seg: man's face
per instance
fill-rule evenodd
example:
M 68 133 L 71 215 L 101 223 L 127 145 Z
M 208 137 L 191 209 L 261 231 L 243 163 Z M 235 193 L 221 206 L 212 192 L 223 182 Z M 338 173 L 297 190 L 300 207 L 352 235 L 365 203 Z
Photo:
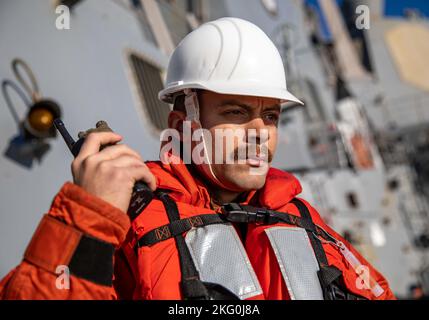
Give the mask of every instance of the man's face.
M 211 135 L 212 155 L 211 159 L 212 169 L 218 179 L 231 191 L 240 192 L 258 189 L 262 188 L 265 183 L 266 175 L 276 149 L 277 137 L 277 128 L 280 111 L 280 101 L 276 99 L 234 95 L 224 95 L 202 90 L 199 94 L 200 114 L 200 120 L 202 127 L 210 131 Z M 226 163 L 227 156 L 234 157 L 234 161 Z M 200 165 L 196 165 L 197 169 L 208 178 L 204 173 Z M 224 161 L 219 161 L 222 157 Z

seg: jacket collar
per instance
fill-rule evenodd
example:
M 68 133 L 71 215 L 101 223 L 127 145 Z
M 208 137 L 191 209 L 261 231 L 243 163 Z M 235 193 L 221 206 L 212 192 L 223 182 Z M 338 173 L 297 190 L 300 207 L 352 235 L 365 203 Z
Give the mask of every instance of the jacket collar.
M 175 201 L 187 203 L 199 207 L 210 208 L 211 202 L 209 193 L 205 185 L 197 178 L 192 175 L 185 164 L 181 162 L 177 164 L 164 164 L 159 161 L 155 161 L 146 163 L 157 179 L 157 188 L 170 191 L 170 195 Z M 249 192 L 246 198 L 242 203 L 247 205 L 250 201 L 253 205 L 266 207 L 274 210 L 278 210 L 285 205 L 302 191 L 301 183 L 291 174 L 274 168 L 270 168 L 267 176 L 265 185 L 262 189 Z

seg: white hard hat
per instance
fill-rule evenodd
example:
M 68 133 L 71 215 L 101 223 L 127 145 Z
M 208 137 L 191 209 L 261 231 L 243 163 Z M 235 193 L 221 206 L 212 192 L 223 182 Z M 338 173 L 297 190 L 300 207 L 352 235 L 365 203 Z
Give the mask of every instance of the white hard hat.
M 275 45 L 261 29 L 252 23 L 242 19 L 228 17 L 205 23 L 185 37 L 173 52 L 169 64 L 167 73 L 166 88 L 159 92 L 159 99 L 168 103 L 173 103 L 173 95 L 186 89 L 202 89 L 224 94 L 228 94 L 265 97 L 279 99 L 283 102 L 291 101 L 303 104 L 287 90 L 285 71 L 282 59 Z

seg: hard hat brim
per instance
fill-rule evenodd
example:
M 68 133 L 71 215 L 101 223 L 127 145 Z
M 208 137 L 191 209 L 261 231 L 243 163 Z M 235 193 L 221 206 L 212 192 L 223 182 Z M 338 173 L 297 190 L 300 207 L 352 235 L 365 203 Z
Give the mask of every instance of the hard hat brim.
M 200 82 L 188 83 L 170 86 L 159 92 L 158 98 L 162 101 L 169 103 L 173 103 L 173 95 L 186 89 L 198 89 L 210 91 L 221 94 L 225 94 L 249 96 L 261 97 L 277 99 L 281 100 L 281 104 L 288 102 L 294 102 L 303 105 L 305 104 L 287 90 L 282 88 L 276 88 L 263 86 L 256 84 L 245 84 L 241 83 L 240 85 L 231 83 L 232 84 L 218 84 L 211 82 L 206 83 L 198 81 Z

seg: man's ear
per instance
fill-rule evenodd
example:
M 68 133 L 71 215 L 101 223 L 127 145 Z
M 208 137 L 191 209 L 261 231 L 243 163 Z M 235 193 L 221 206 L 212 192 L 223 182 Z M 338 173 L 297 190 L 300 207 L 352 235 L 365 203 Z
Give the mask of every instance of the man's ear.
M 171 129 L 173 129 L 177 130 L 182 136 L 183 130 L 183 123 L 186 119 L 186 115 L 185 112 L 181 111 L 172 111 L 169 113 L 168 120 L 168 127 Z

